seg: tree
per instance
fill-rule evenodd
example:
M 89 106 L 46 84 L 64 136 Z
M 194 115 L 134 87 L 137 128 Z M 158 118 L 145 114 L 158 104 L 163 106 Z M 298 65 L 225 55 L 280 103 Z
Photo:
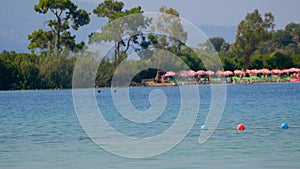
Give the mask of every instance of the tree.
M 31 41 L 29 45 L 28 44 L 28 49 L 32 50 L 32 53 L 34 49 L 40 49 L 42 53 L 43 52 L 50 51 L 54 50 L 55 46 L 54 48 L 55 43 L 54 40 L 54 35 L 52 31 L 45 31 L 41 29 L 37 30 L 35 30 L 32 34 L 28 35 L 28 39 L 32 40 Z
M 32 89 L 37 88 L 39 71 L 39 57 L 33 54 L 19 53 L 13 52 L 15 51 L 9 52 L 4 51 L 0 55 L 0 89 Z
M 111 86 L 111 82 L 114 71 L 113 66 L 111 62 L 110 63 L 108 58 L 104 58 L 101 62 L 98 68 L 96 76 L 96 83 L 97 85 L 102 87 L 105 86 Z
M 143 12 L 140 6 L 132 8 L 128 10 L 124 9 L 124 3 L 113 0 L 106 0 L 99 4 L 92 12 L 97 15 L 97 17 L 103 18 L 107 18 L 109 19 L 108 23 L 101 28 L 101 32 L 95 32 L 90 36 L 89 43 L 93 43 L 101 41 L 114 41 L 114 62 L 117 63 L 121 61 L 127 57 L 127 52 L 129 49 L 132 42 L 135 44 L 139 44 L 138 37 L 143 37 L 143 34 L 138 31 L 139 28 L 144 28 L 148 25 L 150 21 L 142 15 Z M 126 19 L 118 19 L 126 16 Z M 127 40 L 122 38 L 128 36 Z
M 180 16 L 179 12 L 176 9 L 172 8 L 167 8 L 166 6 L 162 6 L 159 11 L 162 13 L 157 19 L 156 23 L 153 24 L 152 29 L 160 33 L 159 35 L 154 34 L 152 33 L 148 34 L 148 38 L 150 43 L 150 47 L 156 49 L 160 49 L 171 52 L 186 61 L 189 60 L 193 60 L 186 57 L 188 56 L 182 54 L 182 48 L 184 45 L 187 39 L 187 32 L 184 31 L 181 20 L 179 16 Z M 165 62 L 164 62 L 166 55 L 164 52 L 158 52 L 155 57 L 158 61 L 158 65 L 164 65 Z M 159 69 L 157 69 L 156 75 L 155 79 L 159 79 Z
M 222 44 L 220 48 L 220 52 L 227 52 L 229 50 L 230 46 L 230 44 L 226 42 L 222 43 Z
M 297 24 L 292 22 L 290 23 L 287 25 L 286 25 L 285 29 L 288 33 L 289 32 L 292 37 L 293 41 L 297 44 L 299 44 L 300 40 L 300 24 Z
M 16 54 L 15 52 L 11 52 L 3 51 L 0 55 L 0 90 L 7 90 L 13 88 L 15 83 L 17 82 L 17 74 L 15 66 L 13 62 L 13 58 Z
M 251 56 L 249 65 L 249 69 L 259 69 L 266 68 L 267 65 L 266 64 L 267 60 L 266 62 L 266 58 L 268 58 L 267 56 L 263 56 L 254 54 L 255 55 Z
M 168 37 L 164 35 L 159 35 L 149 34 L 148 37 L 153 47 L 155 48 L 167 50 L 175 54 L 180 54 L 182 49 L 187 39 L 187 32 L 184 31 L 182 26 L 179 12 L 176 9 L 172 8 L 167 8 L 166 6 L 162 6 L 160 9 L 160 13 L 164 13 L 158 17 L 155 27 L 158 31 L 163 33 L 169 35 Z
M 292 38 L 291 34 L 287 31 L 283 30 L 279 30 L 275 32 L 274 32 L 272 36 L 272 42 L 276 44 L 274 45 L 278 48 L 283 48 L 283 47 L 288 45 L 288 44 L 292 43 Z
M 300 54 L 296 54 L 292 56 L 292 60 L 294 65 L 294 67 L 298 67 L 299 69 L 300 65 Z
M 16 88 L 25 89 L 32 89 L 37 88 L 37 84 L 39 72 L 39 63 L 38 59 L 39 59 L 36 55 L 32 54 L 26 54 L 20 53 L 15 56 L 14 61 L 15 67 L 18 73 L 17 79 Z
M 90 22 L 90 18 L 88 12 L 84 10 L 80 9 L 70 0 L 39 0 L 38 4 L 34 5 L 34 10 L 41 14 L 45 14 L 49 12 L 53 14 L 55 18 L 48 21 L 47 20 L 47 24 L 50 29 L 51 30 L 45 31 L 41 29 L 35 31 L 27 37 L 31 41 L 28 47 L 30 50 L 41 49 L 39 50 L 49 49 L 47 50 L 55 49 L 57 55 L 61 51 L 62 46 L 69 49 L 73 51 L 79 48 L 82 48 L 83 43 L 75 44 L 75 36 L 72 36 L 69 30 L 71 26 L 74 30 L 78 30 L 82 26 L 87 24 Z
M 260 15 L 258 10 L 254 10 L 254 12 L 252 13 L 248 13 L 244 20 L 243 20 L 239 23 L 237 31 L 236 40 L 234 44 L 233 45 L 233 50 L 237 53 L 243 53 L 244 57 L 243 68 L 244 70 L 248 69 L 249 65 L 249 60 L 254 51 L 258 49 L 258 44 L 263 41 L 266 41 L 270 39 L 274 28 L 274 18 L 272 14 L 273 13 L 265 13 L 264 16 L 264 20 Z
M 97 7 L 93 10 L 93 13 L 97 15 L 97 17 L 105 18 L 106 16 L 109 20 L 109 22 L 111 22 L 116 19 L 123 17 L 129 14 L 130 12 L 126 10 L 125 11 L 123 10 L 124 6 L 124 3 L 122 2 L 117 1 L 113 0 L 105 0 L 103 3 L 99 3 Z M 141 12 L 141 7 L 139 6 L 140 7 L 132 8 L 131 11 Z
M 200 44 L 198 45 L 203 46 L 207 48 L 214 47 L 217 52 L 220 52 L 222 48 L 221 48 L 223 44 L 223 50 L 226 50 L 227 45 L 229 45 L 225 42 L 224 38 L 220 37 L 212 37 L 214 38 L 210 38 L 205 42 L 203 43 L 205 44 Z M 214 50 L 212 49 L 207 49 L 210 50 Z M 213 45 L 210 45 L 211 44 Z
M 225 70 L 229 70 L 233 71 L 237 69 L 241 69 L 238 67 L 239 63 L 237 63 L 238 61 L 235 57 L 221 56 L 220 57 L 220 58 L 222 62 L 224 69 Z
M 267 58 L 266 61 L 266 63 L 265 67 L 267 67 L 269 69 L 277 68 L 282 69 L 289 68 L 293 66 L 292 58 L 291 57 L 284 54 L 280 52 L 274 51 L 276 52 L 271 53 Z

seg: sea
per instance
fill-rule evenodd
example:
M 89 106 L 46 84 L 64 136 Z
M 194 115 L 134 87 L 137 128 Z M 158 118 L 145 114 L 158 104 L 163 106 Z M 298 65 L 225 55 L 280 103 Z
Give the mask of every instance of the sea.
M 297 169 L 300 165 L 300 83 L 266 83 L 262 84 L 226 84 L 225 100 L 220 118 L 216 120 L 217 124 L 213 129 L 208 125 L 208 131 L 201 130 L 201 126 L 205 124 L 210 112 L 215 110 L 211 108 L 212 102 L 213 85 L 157 87 L 140 87 L 118 88 L 113 89 L 107 88 L 92 89 L 95 104 L 98 108 L 100 117 L 106 121 L 102 123 L 111 128 L 94 128 L 99 137 L 103 134 L 108 142 L 103 143 L 87 132 L 85 127 L 90 125 L 79 118 L 74 99 L 74 91 L 84 89 L 4 91 L 0 91 L 0 169 L 130 169 L 134 168 L 141 169 L 198 169 L 231 168 L 254 169 L 258 168 L 279 169 L 287 168 Z M 123 117 L 119 112 L 133 107 L 136 113 L 142 113 L 148 110 L 153 106 L 158 106 L 160 102 L 165 106 L 159 107 L 160 113 L 154 115 L 158 117 L 140 122 Z M 132 155 L 133 149 L 126 146 L 129 139 L 138 140 L 159 139 L 158 135 L 168 139 L 156 141 L 148 148 L 148 142 L 134 146 L 140 152 Z M 116 108 L 114 94 L 125 90 L 129 92 L 127 104 L 121 104 L 121 108 Z M 170 130 L 180 117 L 181 111 L 190 111 L 191 119 L 187 118 L 180 123 L 178 130 Z M 199 142 L 200 133 L 209 131 L 213 132 L 205 142 Z M 191 97 L 182 97 L 183 93 L 191 88 L 194 92 Z M 197 106 L 197 109 L 182 108 L 183 104 L 194 103 L 190 106 Z M 245 124 L 245 131 L 236 130 L 237 124 Z M 288 123 L 289 129 L 279 128 L 283 122 Z M 117 137 L 112 131 L 119 133 L 123 137 Z M 181 128 L 189 128 L 182 134 Z M 174 143 L 172 139 L 183 137 Z M 151 155 L 145 156 L 150 152 L 157 152 Z M 199 100 L 194 100 L 195 96 L 199 96 Z M 116 143 L 123 143 L 112 148 Z M 88 103 L 85 110 L 89 109 Z M 169 143 L 164 141 L 169 139 Z

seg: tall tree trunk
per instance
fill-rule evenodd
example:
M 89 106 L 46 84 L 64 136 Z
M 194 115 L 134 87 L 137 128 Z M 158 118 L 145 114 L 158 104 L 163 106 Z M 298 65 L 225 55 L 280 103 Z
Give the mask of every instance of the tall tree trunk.
M 243 66 L 243 71 L 245 71 L 249 68 L 250 56 L 249 52 L 246 52 L 245 55 Z
M 126 49 L 122 52 L 125 54 L 126 54 L 130 46 L 130 42 L 131 40 L 134 36 L 135 35 L 132 36 L 128 39 Z
M 156 74 L 155 79 L 156 84 L 157 83 L 159 79 L 159 70 L 158 68 Z
M 118 51 L 117 47 L 117 43 L 115 40 L 114 45 L 114 65 L 117 61 L 117 54 L 118 56 L 117 52 L 118 54 L 117 50 Z
M 57 56 L 58 56 L 60 48 L 60 32 L 61 22 L 61 18 L 58 17 L 57 20 L 58 18 L 57 22 L 57 26 L 56 39 L 56 52 Z

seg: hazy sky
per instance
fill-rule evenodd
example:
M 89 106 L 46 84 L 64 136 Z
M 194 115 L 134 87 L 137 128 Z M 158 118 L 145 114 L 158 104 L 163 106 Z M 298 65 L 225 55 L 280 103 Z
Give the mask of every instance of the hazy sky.
M 227 27 L 219 27 L 219 29 L 213 29 L 213 27 L 200 28 L 209 36 L 220 36 L 231 42 L 234 41 L 236 27 L 241 20 L 245 17 L 247 13 L 252 12 L 256 9 L 259 9 L 260 13 L 272 12 L 275 18 L 276 29 L 283 29 L 285 25 L 291 22 L 300 23 L 300 18 L 298 11 L 300 4 L 300 0 L 204 0 L 123 0 L 119 0 L 125 2 L 125 9 L 137 6 L 142 6 L 142 9 L 146 12 L 158 12 L 160 7 L 164 5 L 174 8 L 178 11 L 183 18 L 198 26 L 207 25 L 229 26 Z M 40 0 L 0 0 L 0 51 L 7 50 L 28 51 L 27 46 L 29 42 L 27 36 L 35 30 L 42 28 L 46 28 L 45 21 L 54 16 L 50 15 L 44 15 L 36 13 L 33 9 L 33 6 Z M 90 24 L 79 29 L 79 31 L 74 32 L 78 38 L 75 39 L 86 41 L 89 34 L 99 29 L 102 21 L 93 14 L 92 14 Z M 105 0 L 71 0 L 80 7 L 91 12 L 99 3 Z
M 143 10 L 147 12 L 156 12 L 162 5 L 166 5 L 168 7 L 172 7 L 176 9 L 180 12 L 181 16 L 195 24 L 219 25 L 230 26 L 236 26 L 244 18 L 247 13 L 252 12 L 256 9 L 259 9 L 260 13 L 272 12 L 275 17 L 276 28 L 284 28 L 285 25 L 292 21 L 295 22 L 300 22 L 299 8 L 300 4 L 300 0 L 124 0 L 127 9 L 128 8 L 139 5 L 142 6 Z M 77 0 L 75 1 L 89 2 L 97 4 L 101 1 L 97 0 Z

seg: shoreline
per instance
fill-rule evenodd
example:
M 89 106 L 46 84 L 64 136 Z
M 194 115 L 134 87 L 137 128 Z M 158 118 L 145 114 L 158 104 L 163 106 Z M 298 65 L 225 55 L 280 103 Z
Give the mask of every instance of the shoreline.
M 259 81 L 255 82 L 236 82 L 230 83 L 226 82 L 212 83 L 193 83 L 181 84 L 167 83 L 163 84 L 159 83 L 154 83 L 150 85 L 143 85 L 127 86 L 113 87 L 116 88 L 125 88 L 127 87 L 132 88 L 155 87 L 166 87 L 185 86 L 191 86 L 195 85 L 199 86 L 214 85 L 220 85 L 218 84 L 227 85 L 243 85 L 262 84 L 274 84 L 279 83 L 277 84 L 284 83 L 292 83 L 290 84 L 296 83 L 300 83 L 300 81 L 295 82 L 285 81 Z M 86 89 L 96 89 L 94 90 L 101 89 L 112 89 L 111 85 L 106 87 L 98 87 L 84 88 L 69 88 L 51 89 L 52 88 L 46 89 L 14 89 L 4 90 L 0 90 L 0 92 L 9 92 L 28 91 L 57 91 L 61 90 Z
M 266 82 L 260 81 L 262 82 L 258 82 L 242 83 L 225 83 L 227 82 L 221 83 L 205 83 L 207 84 L 201 83 L 193 83 L 181 85 L 180 84 L 178 85 L 179 84 L 172 85 L 168 85 L 164 84 L 164 85 L 157 83 L 159 84 L 153 85 L 137 86 L 129 86 L 132 87 L 162 87 L 179 86 L 186 86 L 197 85 L 199 86 L 214 85 L 224 84 L 229 85 L 244 85 L 261 84 L 270 84 L 275 83 L 273 84 L 278 83 L 278 84 L 283 83 L 300 83 L 299 81 L 297 82 L 281 81 L 283 82 L 270 82 L 264 81 Z

